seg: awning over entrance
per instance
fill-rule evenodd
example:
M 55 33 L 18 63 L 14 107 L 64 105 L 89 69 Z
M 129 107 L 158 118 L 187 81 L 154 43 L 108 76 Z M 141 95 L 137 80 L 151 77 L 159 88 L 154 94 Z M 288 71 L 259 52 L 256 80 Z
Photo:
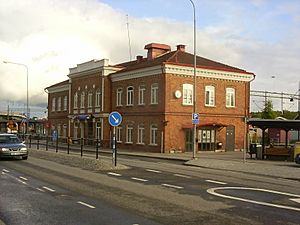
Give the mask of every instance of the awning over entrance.
M 199 122 L 201 123 L 197 125 L 197 128 L 206 128 L 204 127 L 214 128 L 216 129 L 225 127 L 228 125 L 224 124 L 215 122 L 209 122 L 203 123 Z M 193 128 L 193 124 L 186 124 L 181 127 L 184 129 L 191 129 Z

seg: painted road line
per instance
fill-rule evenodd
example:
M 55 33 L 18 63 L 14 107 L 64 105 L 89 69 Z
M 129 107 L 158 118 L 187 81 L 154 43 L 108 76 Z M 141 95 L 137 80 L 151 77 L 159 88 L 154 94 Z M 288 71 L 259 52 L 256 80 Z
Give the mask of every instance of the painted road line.
M 161 171 L 150 169 L 146 169 L 146 171 L 156 173 L 161 173 Z
M 140 178 L 132 177 L 130 178 L 133 180 L 144 182 L 147 182 L 148 180 Z
M 21 183 L 26 185 L 27 183 L 24 181 L 18 178 L 15 179 Z
M 173 188 L 178 189 L 183 189 L 183 187 L 179 186 L 172 185 L 168 184 L 162 184 L 162 186 Z
M 300 198 L 290 198 L 292 199 L 288 199 L 295 202 L 300 203 Z
M 28 181 L 28 179 L 24 177 L 20 176 L 19 177 L 19 178 L 25 181 Z
M 119 177 L 123 175 L 120 174 L 111 172 L 106 173 L 113 176 L 119 176 Z
M 45 192 L 43 189 L 37 188 L 36 189 L 41 192 Z
M 42 188 L 51 192 L 55 192 L 56 191 L 48 187 L 44 186 Z
M 2 170 L 3 172 L 7 173 L 11 172 L 9 170 L 3 169 Z
M 174 174 L 174 176 L 179 177 L 186 178 L 190 179 L 191 177 L 186 175 L 178 174 Z
M 77 201 L 77 203 L 92 209 L 95 209 L 96 207 L 86 203 L 79 201 Z
M 213 183 L 217 184 L 226 185 L 227 183 L 213 180 L 205 180 L 206 182 Z
M 286 209 L 291 210 L 300 211 L 300 208 L 293 207 L 265 202 L 257 201 L 252 200 L 228 195 L 216 193 L 216 191 L 221 190 L 242 190 L 259 191 L 263 192 L 272 193 L 280 195 L 284 195 L 292 197 L 296 197 L 300 198 L 300 196 L 298 195 L 293 194 L 284 192 L 280 192 L 271 190 L 257 188 L 237 187 L 219 187 L 217 188 L 212 188 L 207 190 L 208 193 L 219 197 L 235 200 L 251 203 L 255 204 L 260 205 L 278 208 Z

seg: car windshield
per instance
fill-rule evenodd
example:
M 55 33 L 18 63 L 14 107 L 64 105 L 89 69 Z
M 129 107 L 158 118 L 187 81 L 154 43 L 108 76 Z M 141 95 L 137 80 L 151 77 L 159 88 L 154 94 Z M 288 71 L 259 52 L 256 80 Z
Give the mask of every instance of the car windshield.
M 0 136 L 0 143 L 9 143 L 7 144 L 15 143 L 19 143 L 21 142 L 17 136 L 9 135 L 11 136 L 6 135 L 8 136 Z

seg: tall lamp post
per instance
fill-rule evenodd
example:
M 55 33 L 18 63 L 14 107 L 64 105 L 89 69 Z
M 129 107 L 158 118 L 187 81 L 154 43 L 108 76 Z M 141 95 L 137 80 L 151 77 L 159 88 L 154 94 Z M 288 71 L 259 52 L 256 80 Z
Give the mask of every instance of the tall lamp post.
M 193 17 L 194 35 L 193 39 L 194 43 L 193 45 L 194 51 L 194 69 L 193 86 L 193 114 L 197 113 L 196 112 L 196 14 L 195 5 L 193 1 L 194 0 L 188 0 L 191 2 L 193 9 Z M 197 141 L 196 143 L 197 137 L 197 125 L 195 122 L 193 125 L 193 159 L 197 158 L 196 157 L 197 147 Z
M 28 134 L 29 122 L 29 100 L 28 95 L 29 97 L 28 92 L 28 66 L 24 64 L 20 63 L 13 62 L 7 61 L 3 61 L 3 63 L 12 64 L 13 64 L 25 67 L 26 68 L 27 84 L 27 92 L 26 99 L 27 97 L 26 102 L 26 134 Z

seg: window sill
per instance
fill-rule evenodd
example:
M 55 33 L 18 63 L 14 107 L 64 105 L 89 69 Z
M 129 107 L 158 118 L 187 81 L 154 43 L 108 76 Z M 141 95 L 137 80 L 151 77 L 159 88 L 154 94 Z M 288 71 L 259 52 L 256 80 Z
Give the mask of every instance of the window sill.
M 154 147 L 159 145 L 157 144 L 149 144 L 149 146 L 153 146 Z
M 134 143 L 132 142 L 125 142 L 126 145 L 132 145 Z

